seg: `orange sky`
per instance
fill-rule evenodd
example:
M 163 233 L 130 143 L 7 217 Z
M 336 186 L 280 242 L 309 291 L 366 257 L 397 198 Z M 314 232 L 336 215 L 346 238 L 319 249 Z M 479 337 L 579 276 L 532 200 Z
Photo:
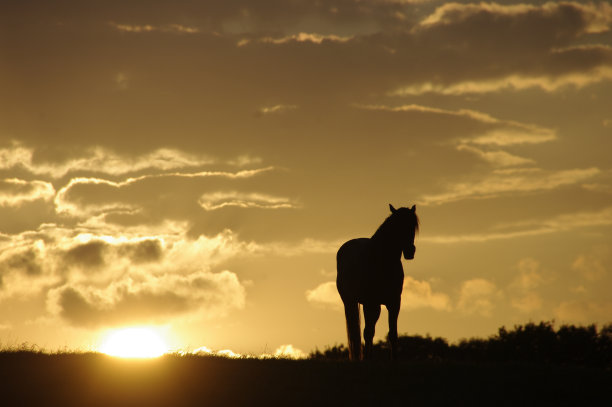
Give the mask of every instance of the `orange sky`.
M 49 348 L 95 348 L 107 330 L 125 326 L 153 326 L 164 332 L 171 347 L 225 349 L 254 353 L 271 352 L 288 343 L 305 352 L 345 341 L 344 317 L 335 288 L 335 252 L 346 239 L 370 236 L 388 214 L 388 205 L 416 206 L 422 222 L 414 261 L 403 261 L 406 275 L 399 333 L 440 335 L 451 339 L 492 334 L 502 325 L 553 319 L 559 323 L 611 322 L 612 250 L 612 6 L 609 2 L 455 3 L 421 0 L 243 1 L 163 1 L 61 1 L 3 2 L 0 14 L 0 345 L 14 345 L 25 341 Z M 377 339 L 387 335 L 384 312 L 377 328 Z

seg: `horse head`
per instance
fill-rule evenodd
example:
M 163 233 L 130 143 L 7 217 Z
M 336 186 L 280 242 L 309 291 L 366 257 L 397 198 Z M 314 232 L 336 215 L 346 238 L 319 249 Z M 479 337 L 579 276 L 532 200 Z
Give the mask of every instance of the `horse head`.
M 396 210 L 390 203 L 389 205 L 392 215 L 396 220 L 398 227 L 398 232 L 403 254 L 405 259 L 408 260 L 414 259 L 416 248 L 414 244 L 415 235 L 419 228 L 419 220 L 416 214 L 416 206 L 414 205 L 410 208 L 402 207 Z

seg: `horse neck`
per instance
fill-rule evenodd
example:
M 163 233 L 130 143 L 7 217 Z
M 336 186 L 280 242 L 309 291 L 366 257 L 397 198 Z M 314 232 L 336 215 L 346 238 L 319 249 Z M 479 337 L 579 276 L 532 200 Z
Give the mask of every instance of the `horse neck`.
M 401 244 L 399 239 L 393 232 L 390 225 L 384 225 L 387 227 L 380 227 L 370 239 L 370 241 L 374 244 L 378 251 L 392 257 L 401 257 L 402 249 Z

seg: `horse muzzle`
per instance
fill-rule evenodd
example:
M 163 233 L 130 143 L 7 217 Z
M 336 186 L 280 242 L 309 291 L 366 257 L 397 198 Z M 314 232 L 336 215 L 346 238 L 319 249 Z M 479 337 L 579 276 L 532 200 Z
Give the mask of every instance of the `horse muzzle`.
M 414 245 L 411 245 L 409 246 L 403 250 L 404 257 L 406 260 L 410 260 L 414 259 L 416 248 Z

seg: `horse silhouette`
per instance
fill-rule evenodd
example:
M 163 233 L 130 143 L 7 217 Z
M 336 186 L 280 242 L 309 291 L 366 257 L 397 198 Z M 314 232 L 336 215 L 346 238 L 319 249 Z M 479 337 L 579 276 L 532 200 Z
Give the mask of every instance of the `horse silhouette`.
M 400 307 L 404 276 L 401 258 L 402 251 L 406 259 L 413 259 L 415 252 L 414 239 L 419 227 L 419 220 L 416 214 L 416 207 L 395 209 L 390 203 L 391 215 L 384 221 L 371 238 L 361 238 L 349 240 L 340 247 L 337 254 L 337 289 L 344 304 L 350 360 L 361 360 L 360 312 L 359 304 L 363 305 L 365 323 L 364 334 L 365 345 L 364 350 L 364 359 L 370 359 L 372 352 L 375 325 L 380 315 L 381 305 L 385 305 L 388 311 L 389 339 L 392 360 L 396 358 L 397 340 L 397 323 Z

